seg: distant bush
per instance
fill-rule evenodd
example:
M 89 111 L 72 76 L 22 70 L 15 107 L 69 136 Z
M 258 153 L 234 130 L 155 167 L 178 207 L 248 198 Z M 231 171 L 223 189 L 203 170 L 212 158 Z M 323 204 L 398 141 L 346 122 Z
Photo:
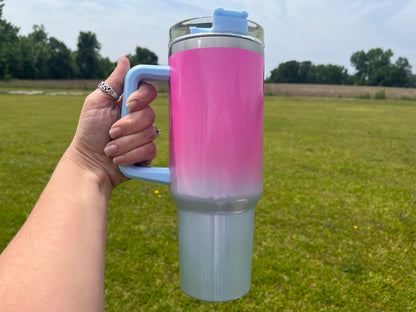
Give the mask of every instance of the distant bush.
M 371 99 L 371 95 L 368 93 L 362 93 L 364 94 L 360 94 L 357 98 L 362 99 Z
M 374 95 L 374 99 L 380 100 L 381 99 L 386 99 L 386 97 L 385 90 L 381 90 Z

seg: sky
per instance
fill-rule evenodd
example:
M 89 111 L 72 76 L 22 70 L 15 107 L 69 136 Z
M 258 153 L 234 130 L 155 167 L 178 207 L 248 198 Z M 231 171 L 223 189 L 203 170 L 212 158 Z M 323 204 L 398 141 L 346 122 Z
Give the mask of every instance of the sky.
M 134 54 L 137 46 L 145 47 L 157 54 L 160 65 L 167 65 L 168 59 L 169 28 L 180 21 L 201 16 L 210 16 L 216 7 L 221 6 L 227 9 L 246 10 L 249 14 L 249 19 L 262 25 L 265 31 L 265 77 L 269 76 L 271 71 L 281 63 L 293 60 L 300 61 L 311 61 L 315 64 L 332 64 L 344 66 L 351 75 L 355 71 L 350 62 L 350 57 L 354 52 L 362 50 L 367 51 L 373 48 L 391 49 L 394 53 L 393 62 L 399 57 L 407 57 L 412 67 L 412 71 L 416 74 L 416 0 L 258 0 L 206 0 L 202 1 L 192 0 L 114 0 L 4 0 L 3 18 L 20 28 L 20 35 L 28 35 L 35 24 L 44 26 L 48 35 L 62 41 L 72 50 L 76 50 L 78 36 L 80 31 L 90 31 L 95 33 L 102 47 L 100 51 L 101 55 L 115 61 L 123 54 Z

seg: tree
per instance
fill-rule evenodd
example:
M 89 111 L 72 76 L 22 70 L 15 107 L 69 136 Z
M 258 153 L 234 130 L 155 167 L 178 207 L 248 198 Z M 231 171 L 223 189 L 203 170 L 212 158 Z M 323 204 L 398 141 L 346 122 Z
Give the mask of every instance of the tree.
M 107 56 L 106 58 L 100 57 L 100 70 L 102 77 L 106 77 L 110 75 L 116 65 L 116 63 L 115 62 L 111 62 L 109 58 Z
M 34 50 L 33 43 L 31 39 L 27 37 L 20 37 L 19 54 L 19 62 L 16 67 L 16 71 L 13 76 L 14 78 L 27 79 L 36 79 L 37 75 L 36 60 Z
M 41 79 L 51 78 L 50 69 L 48 62 L 51 56 L 48 44 L 48 37 L 43 25 L 39 26 L 34 24 L 33 28 L 33 32 L 26 37 L 24 36 L 20 36 L 18 42 L 18 48 L 15 53 L 15 60 L 8 64 L 12 64 L 11 71 L 12 77 L 17 78 L 36 79 L 43 78 Z
M 158 58 L 156 54 L 146 48 L 141 47 L 137 46 L 136 49 L 136 54 L 134 55 L 129 54 L 126 56 L 129 60 L 132 65 L 145 64 L 153 65 L 157 65 L 158 63 Z
M 358 69 L 356 65 L 355 66 L 359 71 L 363 73 L 364 77 L 364 81 L 369 85 L 384 85 L 389 82 L 383 83 L 383 79 L 388 76 L 389 68 L 388 68 L 391 64 L 390 60 L 394 53 L 389 49 L 387 51 L 383 51 L 380 47 L 376 49 L 372 49 L 365 53 L 364 51 L 360 51 L 360 55 L 361 59 L 360 61 L 360 65 L 364 65 L 363 69 Z M 354 53 L 350 59 L 354 60 Z
M 44 26 L 34 25 L 33 30 L 28 36 L 19 36 L 19 28 L 12 25 L 2 18 L 4 4 L 4 0 L 0 0 L 0 80 L 16 78 L 21 79 L 43 79 L 50 78 L 55 79 L 88 78 L 103 78 L 109 75 L 114 68 L 115 64 L 107 57 L 102 57 L 99 53 L 101 46 L 95 34 L 91 32 L 80 32 L 77 45 L 78 49 L 74 52 L 67 48 L 63 42 L 53 37 L 49 38 Z M 128 56 L 133 64 L 143 63 L 148 64 L 157 64 L 158 58 L 156 54 L 145 48 L 137 47 L 135 55 Z
M 91 32 L 80 32 L 78 39 L 76 59 L 76 63 L 78 67 L 80 77 L 85 78 L 94 78 L 101 77 L 102 75 L 100 67 L 100 60 L 99 51 L 101 48 L 101 46 L 97 39 L 95 34 Z
M 67 79 L 75 77 L 75 69 L 74 71 L 75 63 L 73 60 L 71 50 L 67 48 L 65 44 L 54 37 L 50 37 L 48 43 L 50 57 L 48 61 L 48 65 L 51 77 L 49 78 L 58 79 Z
M 2 16 L 4 4 L 4 2 L 3 4 L 4 0 L 0 0 L 0 19 L 2 19 Z
M 18 31 L 19 33 L 19 28 L 12 25 L 2 18 L 2 12 L 4 4 L 2 0 L 0 0 L 0 79 L 8 79 L 12 78 L 18 61 L 19 40 Z
M 311 61 L 299 62 L 293 60 L 285 63 L 281 63 L 276 69 L 272 70 L 270 78 L 267 80 L 268 82 L 283 83 L 308 83 L 331 84 L 350 84 L 351 80 L 347 70 L 343 66 L 331 65 L 333 64 L 325 65 L 314 65 Z
M 411 74 L 409 78 L 408 86 L 414 88 L 416 88 L 416 74 Z
M 314 83 L 316 78 L 315 77 L 315 72 L 313 63 L 309 61 L 304 61 L 299 64 L 298 73 L 298 82 L 301 83 Z
M 35 70 L 36 70 L 34 78 L 38 78 L 43 79 L 50 78 L 51 75 L 49 65 L 48 67 L 48 62 L 51 56 L 50 51 L 48 44 L 48 36 L 45 29 L 43 25 L 33 25 L 33 32 L 28 35 L 28 37 L 31 41 L 33 48 L 32 52 L 34 53 L 35 65 Z
M 393 70 L 392 74 L 394 83 L 393 86 L 401 86 L 410 87 L 412 86 L 411 81 L 412 83 L 412 73 L 411 68 L 412 68 L 407 58 L 399 57 L 396 61 L 394 70 Z
M 352 83 L 349 75 L 348 71 L 345 67 L 331 64 L 326 65 L 319 65 L 315 66 L 315 83 L 322 84 L 331 84 L 344 85 Z
M 276 69 L 272 70 L 270 78 L 269 77 L 270 82 L 285 83 L 298 83 L 300 82 L 299 75 L 300 63 L 294 60 L 283 63 L 279 64 L 279 65 Z
M 357 72 L 354 76 L 354 84 L 361 85 L 396 86 L 403 87 L 409 85 L 411 71 L 411 67 L 407 59 L 400 56 L 394 65 L 391 60 L 394 54 L 389 48 L 386 52 L 380 48 L 376 48 L 368 51 L 369 52 L 359 51 L 355 52 L 351 57 L 351 64 L 356 68 Z

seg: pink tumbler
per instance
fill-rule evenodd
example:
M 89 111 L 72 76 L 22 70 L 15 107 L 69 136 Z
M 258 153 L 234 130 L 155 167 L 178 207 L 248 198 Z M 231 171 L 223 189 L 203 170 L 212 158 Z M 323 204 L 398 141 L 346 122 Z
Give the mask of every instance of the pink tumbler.
M 170 191 L 178 209 L 178 226 L 180 273 L 181 287 L 184 292 L 197 299 L 209 301 L 224 301 L 236 299 L 246 294 L 250 288 L 255 207 L 262 193 L 263 113 L 264 46 L 263 41 L 263 29 L 257 24 L 247 20 L 247 12 L 217 8 L 212 18 L 198 18 L 177 23 L 170 30 L 169 66 L 140 65 L 132 68 L 127 75 L 125 81 L 122 116 L 128 114 L 124 102 L 131 93 L 137 89 L 140 82 L 145 79 L 170 81 L 170 168 L 128 166 L 119 168 L 128 177 L 161 183 L 170 184 Z

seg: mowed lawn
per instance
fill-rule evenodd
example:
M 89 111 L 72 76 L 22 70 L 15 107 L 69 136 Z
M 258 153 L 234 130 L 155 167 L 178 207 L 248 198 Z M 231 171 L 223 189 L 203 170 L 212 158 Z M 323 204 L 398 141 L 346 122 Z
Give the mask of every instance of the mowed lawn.
M 416 311 L 416 101 L 404 101 L 327 98 L 265 97 L 264 154 L 264 194 L 256 210 L 252 281 L 252 290 L 241 299 L 224 303 L 208 303 L 195 300 L 183 294 L 180 289 L 175 205 L 169 195 L 168 187 L 139 181 L 129 181 L 114 191 L 109 208 L 106 275 L 106 311 Z M 0 94 L 0 252 L 4 248 L 25 220 L 36 201 L 61 155 L 73 137 L 83 100 L 82 96 L 12 95 Z M 157 114 L 156 125 L 164 132 L 157 140 L 159 154 L 153 163 L 160 166 L 168 165 L 168 96 L 162 93 L 153 106 Z

